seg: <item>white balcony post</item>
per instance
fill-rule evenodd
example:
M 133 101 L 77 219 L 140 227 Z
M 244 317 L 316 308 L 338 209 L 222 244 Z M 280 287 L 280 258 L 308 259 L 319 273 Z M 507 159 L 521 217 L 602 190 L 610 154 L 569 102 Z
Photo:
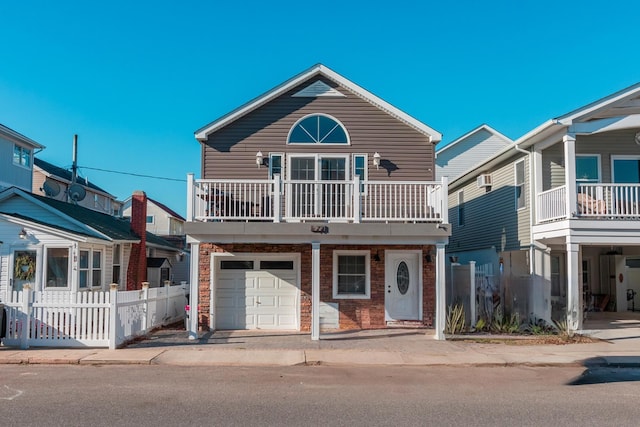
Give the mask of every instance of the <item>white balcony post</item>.
M 538 195 L 542 192 L 543 186 L 543 182 L 542 177 L 543 173 L 542 164 L 542 154 L 540 150 L 533 150 L 531 154 L 533 163 L 533 170 L 534 171 L 530 172 L 531 181 L 533 188 L 533 196 L 532 205 L 534 212 L 531 213 L 532 217 L 530 218 L 535 218 L 537 224 L 540 220 L 540 209 Z
M 575 165 L 576 161 L 575 152 L 575 136 L 571 134 L 568 134 L 563 137 L 564 148 L 565 172 L 566 196 L 566 214 L 568 218 L 573 217 L 576 212 L 577 203 L 576 178 L 576 170 Z
M 274 222 L 277 223 L 281 222 L 281 182 L 281 178 L 279 174 L 275 174 L 273 180 L 273 208 Z
M 190 280 L 189 305 L 190 306 L 188 324 L 188 340 L 194 340 L 198 339 L 198 307 L 199 301 L 198 297 L 199 289 L 199 243 L 191 243 L 191 254 L 190 261 L 191 259 L 190 271 L 191 269 Z
M 319 308 L 320 302 L 320 242 L 312 242 L 312 292 L 311 332 L 311 340 L 319 340 L 320 318 L 319 320 L 320 312 Z
M 581 327 L 582 319 L 582 313 L 580 309 L 580 284 L 579 261 L 579 245 L 568 240 L 566 244 L 567 256 L 567 326 L 569 331 L 576 331 Z
M 435 289 L 436 287 L 435 328 L 436 328 L 435 335 L 435 339 L 440 340 L 445 340 L 445 336 L 444 332 L 446 319 L 446 313 L 445 294 L 446 290 L 445 263 L 445 243 L 437 243 L 436 246 L 437 251 L 436 254 L 436 273 L 435 277 L 436 283 Z
M 448 215 L 448 177 L 442 177 L 441 182 L 441 196 L 440 194 L 441 202 L 441 209 L 442 211 L 441 216 L 443 224 L 449 224 Z
M 353 181 L 353 188 L 354 186 L 353 195 L 353 219 L 354 223 L 361 223 L 361 203 L 360 176 L 356 174 Z
M 187 208 L 186 213 L 187 217 L 187 221 L 194 221 L 194 205 L 193 207 L 194 201 L 193 195 L 194 189 L 194 173 L 187 173 Z

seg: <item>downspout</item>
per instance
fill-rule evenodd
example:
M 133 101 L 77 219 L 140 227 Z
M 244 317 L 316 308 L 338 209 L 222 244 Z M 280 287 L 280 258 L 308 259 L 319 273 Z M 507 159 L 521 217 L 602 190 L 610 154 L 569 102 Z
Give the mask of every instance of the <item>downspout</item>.
M 530 201 L 529 218 L 529 232 L 530 236 L 529 253 L 529 274 L 532 275 L 534 274 L 534 260 L 535 262 L 534 249 L 535 247 L 533 239 L 533 227 L 534 201 L 533 184 L 532 173 L 533 169 L 531 152 L 521 148 L 518 144 L 514 144 L 514 149 L 519 152 L 527 155 L 529 162 L 529 197 Z

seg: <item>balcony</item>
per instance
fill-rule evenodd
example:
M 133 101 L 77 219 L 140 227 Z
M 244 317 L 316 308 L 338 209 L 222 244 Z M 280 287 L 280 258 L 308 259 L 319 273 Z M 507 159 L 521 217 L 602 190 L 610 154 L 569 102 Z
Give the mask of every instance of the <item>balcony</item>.
M 189 174 L 188 191 L 187 221 L 213 222 L 232 221 L 297 222 L 315 221 L 352 223 L 375 222 L 448 223 L 447 194 L 447 182 L 383 181 L 361 181 L 357 178 L 351 181 L 341 181 L 281 180 L 278 176 L 269 180 L 196 180 Z
M 546 223 L 570 218 L 570 217 L 587 219 L 610 220 L 640 219 L 640 184 L 577 184 L 576 206 L 567 214 L 567 186 L 562 186 L 537 194 L 537 223 Z

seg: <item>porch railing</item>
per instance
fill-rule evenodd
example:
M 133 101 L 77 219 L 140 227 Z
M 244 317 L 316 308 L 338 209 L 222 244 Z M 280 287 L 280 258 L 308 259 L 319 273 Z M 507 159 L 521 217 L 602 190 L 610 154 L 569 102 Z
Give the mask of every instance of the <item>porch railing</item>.
M 636 219 L 640 217 L 640 184 L 605 184 L 601 183 L 587 184 L 577 184 L 576 206 L 572 211 L 577 218 L 585 218 L 607 220 Z M 538 223 L 549 222 L 569 217 L 566 207 L 567 190 L 565 185 L 537 194 L 537 217 Z
M 362 181 L 357 178 L 350 181 L 320 180 L 281 180 L 278 176 L 269 180 L 196 180 L 189 174 L 187 216 L 189 221 L 248 221 L 297 222 L 315 220 L 342 222 L 448 222 L 447 193 L 447 181 L 437 182 L 393 181 Z

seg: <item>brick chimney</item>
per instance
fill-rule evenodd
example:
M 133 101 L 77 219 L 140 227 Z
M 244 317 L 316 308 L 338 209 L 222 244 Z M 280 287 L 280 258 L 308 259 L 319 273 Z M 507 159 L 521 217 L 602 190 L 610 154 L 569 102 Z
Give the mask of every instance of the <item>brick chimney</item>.
M 134 191 L 131 201 L 131 231 L 140 238 L 140 243 L 131 244 L 132 246 L 127 273 L 127 290 L 138 290 L 142 289 L 142 282 L 147 280 L 146 231 L 147 203 L 146 194 L 142 191 Z

